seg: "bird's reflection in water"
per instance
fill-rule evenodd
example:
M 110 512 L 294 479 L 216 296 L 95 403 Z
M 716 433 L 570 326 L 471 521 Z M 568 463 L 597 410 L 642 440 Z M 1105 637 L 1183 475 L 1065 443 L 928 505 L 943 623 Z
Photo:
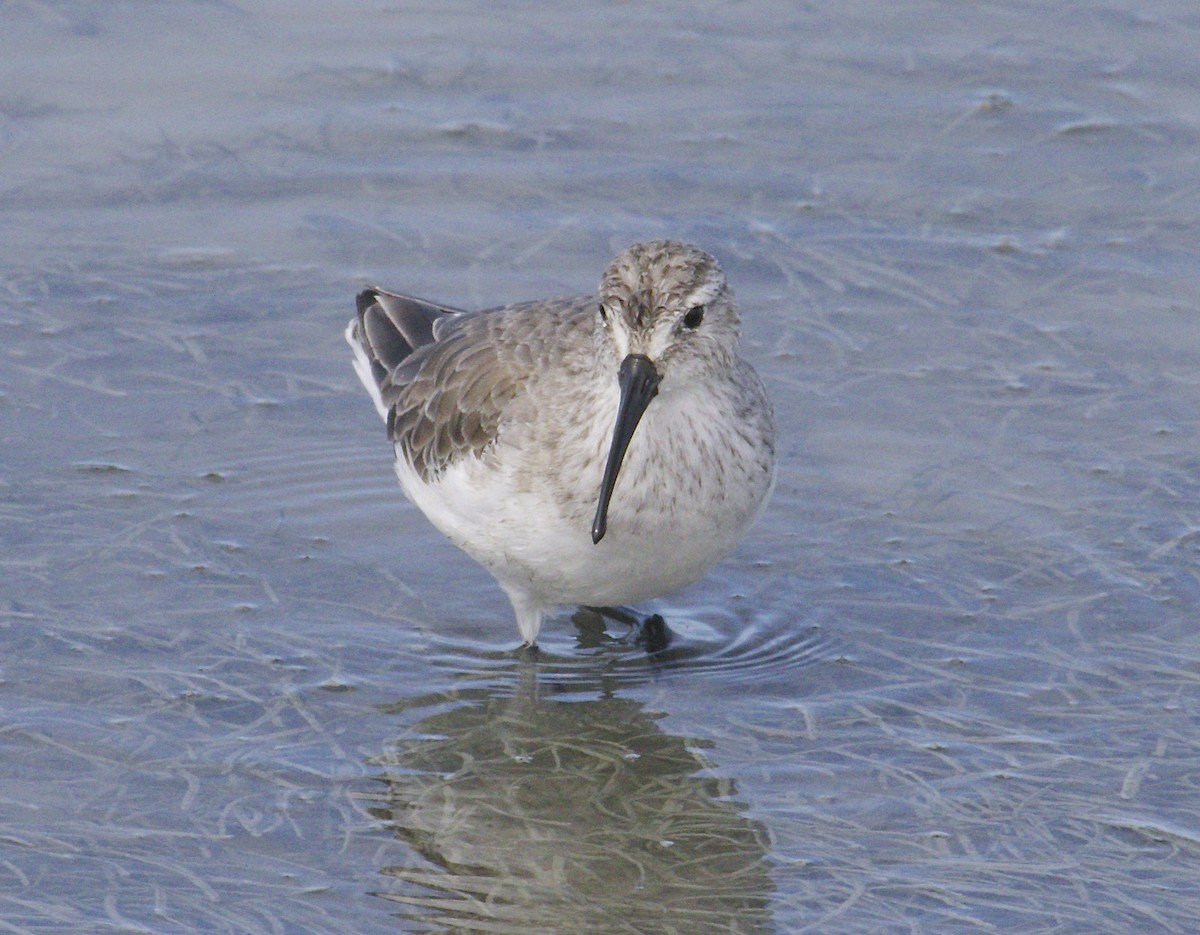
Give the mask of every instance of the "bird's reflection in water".
M 386 821 L 414 850 L 407 864 L 383 868 L 393 885 L 379 895 L 405 907 L 399 914 L 408 923 L 436 930 L 504 932 L 770 932 L 768 838 L 765 826 L 743 815 L 731 781 L 716 777 L 683 738 L 663 731 L 660 714 L 647 711 L 641 702 L 615 696 L 601 678 L 555 681 L 553 660 L 519 659 L 489 686 L 407 700 L 390 709 L 412 725 L 380 761 L 382 789 L 367 802 L 372 816 Z

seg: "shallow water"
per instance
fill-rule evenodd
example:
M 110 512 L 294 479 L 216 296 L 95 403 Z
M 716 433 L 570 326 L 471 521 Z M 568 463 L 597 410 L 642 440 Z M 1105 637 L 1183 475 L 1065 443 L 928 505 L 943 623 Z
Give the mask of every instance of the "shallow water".
M 729 5 L 504 3 L 501 17 L 466 3 L 340 7 L 311 4 L 16 2 L 0 11 L 0 287 L 0 922 L 5 931 L 1190 932 L 1199 916 L 1200 498 L 1195 54 L 1200 18 L 1188 2 L 975 5 L 855 3 L 810 9 L 751 1 Z M 538 659 L 519 656 L 509 605 L 489 577 L 437 535 L 397 491 L 380 423 L 354 378 L 340 331 L 366 281 L 469 306 L 590 289 L 609 256 L 633 239 L 671 235 L 698 241 L 720 256 L 744 306 L 746 351 L 768 383 L 781 419 L 781 472 L 771 508 L 730 560 L 693 588 L 643 608 L 666 616 L 674 641 L 656 654 L 585 614 L 549 620 Z

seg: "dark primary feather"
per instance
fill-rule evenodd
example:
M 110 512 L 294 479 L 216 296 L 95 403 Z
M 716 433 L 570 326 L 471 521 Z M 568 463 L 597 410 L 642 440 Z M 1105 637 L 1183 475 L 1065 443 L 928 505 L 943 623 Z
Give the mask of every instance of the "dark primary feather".
M 462 314 L 462 310 L 416 298 L 374 289 L 366 289 L 357 296 L 357 307 L 360 324 L 359 336 L 373 363 L 378 365 L 386 372 L 392 372 L 416 349 L 433 342 L 435 325 L 440 318 Z

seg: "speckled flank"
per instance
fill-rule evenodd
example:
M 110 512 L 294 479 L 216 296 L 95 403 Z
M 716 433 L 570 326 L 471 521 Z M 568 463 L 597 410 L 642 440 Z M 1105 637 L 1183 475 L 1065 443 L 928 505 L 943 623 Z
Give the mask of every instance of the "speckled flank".
M 437 527 L 492 572 L 512 599 L 523 638 L 532 643 L 547 609 L 569 603 L 623 604 L 667 593 L 699 577 L 734 546 L 765 501 L 775 470 L 774 422 L 770 403 L 755 372 L 736 355 L 740 321 L 731 291 L 715 258 L 692 246 L 671 240 L 636 244 L 611 261 L 596 295 L 538 301 L 471 313 L 373 288 L 360 295 L 359 314 L 347 328 L 360 377 L 386 419 L 403 488 Z M 633 353 L 651 361 L 661 381 L 631 441 L 613 490 L 607 538 L 594 545 L 588 535 L 620 398 L 617 376 L 622 360 Z

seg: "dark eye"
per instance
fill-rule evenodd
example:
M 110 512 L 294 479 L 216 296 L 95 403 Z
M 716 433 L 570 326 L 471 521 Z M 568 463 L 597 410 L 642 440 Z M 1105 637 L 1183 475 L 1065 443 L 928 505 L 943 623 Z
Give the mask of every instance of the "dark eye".
M 605 306 L 602 302 L 599 306 L 599 314 L 602 322 L 607 324 L 608 318 L 608 314 Z
M 685 315 L 682 320 L 682 324 L 689 329 L 697 329 L 702 322 L 705 312 L 705 306 L 699 305 L 691 308 Z

